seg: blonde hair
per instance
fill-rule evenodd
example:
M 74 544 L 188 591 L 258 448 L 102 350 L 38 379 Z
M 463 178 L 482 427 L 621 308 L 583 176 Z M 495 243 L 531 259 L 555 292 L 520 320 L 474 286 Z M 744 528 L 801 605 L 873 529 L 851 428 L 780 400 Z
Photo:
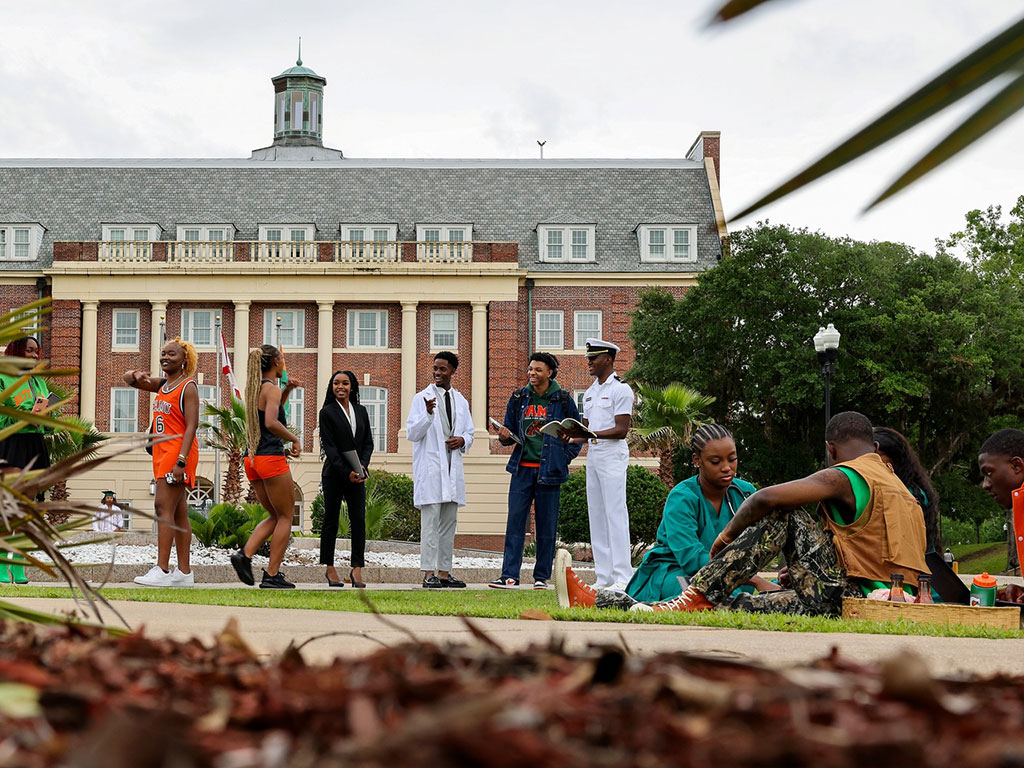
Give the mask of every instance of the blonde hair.
M 245 392 L 246 402 L 246 435 L 250 456 L 254 456 L 260 441 L 260 432 L 258 414 L 258 399 L 264 373 L 272 367 L 275 359 L 280 353 L 278 349 L 271 345 L 265 344 L 260 347 L 251 349 L 248 358 L 246 388 Z
M 193 377 L 197 371 L 198 365 L 198 356 L 194 346 L 192 344 L 178 336 L 171 341 L 183 349 L 185 360 L 185 364 L 183 370 L 186 377 Z

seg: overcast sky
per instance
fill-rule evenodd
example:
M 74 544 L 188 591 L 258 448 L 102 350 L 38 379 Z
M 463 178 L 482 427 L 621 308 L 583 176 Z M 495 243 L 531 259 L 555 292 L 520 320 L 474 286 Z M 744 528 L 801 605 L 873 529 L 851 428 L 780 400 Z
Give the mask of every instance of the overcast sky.
M 1021 15 L 1020 0 L 793 0 L 773 3 L 745 20 L 708 30 L 705 23 L 720 0 L 537 2 L 339 0 L 218 2 L 199 1 L 0 0 L 0 157 L 242 157 L 272 141 L 273 95 L 269 79 L 294 63 L 297 36 L 303 35 L 303 63 L 327 78 L 323 142 L 351 157 L 537 157 L 536 139 L 546 139 L 546 157 L 682 157 L 701 129 L 722 131 L 722 192 L 727 214 L 738 210 Z M 960 228 L 966 211 L 998 203 L 1007 210 L 1024 191 L 1023 113 L 949 164 L 869 215 L 859 211 L 971 107 L 947 111 L 921 131 L 756 216 L 839 235 L 901 241 L 931 252 L 934 240 Z

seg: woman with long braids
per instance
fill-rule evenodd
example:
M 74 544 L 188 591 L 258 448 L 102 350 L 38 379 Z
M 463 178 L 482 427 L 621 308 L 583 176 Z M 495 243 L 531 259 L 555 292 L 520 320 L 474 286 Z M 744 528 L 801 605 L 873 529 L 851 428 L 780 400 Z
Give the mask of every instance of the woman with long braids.
M 191 527 L 188 516 L 186 489 L 195 487 L 198 458 L 198 444 L 195 438 L 199 423 L 199 393 L 194 377 L 199 359 L 193 346 L 179 337 L 164 345 L 160 352 L 160 367 L 163 375 L 158 378 L 138 370 L 125 371 L 124 382 L 138 389 L 155 393 L 151 431 L 157 437 L 173 435 L 178 437 L 153 444 L 152 451 L 154 477 L 156 481 L 155 510 L 158 521 L 158 562 L 144 575 L 133 579 L 139 585 L 169 587 L 193 587 L 194 579 L 190 566 Z M 176 552 L 177 564 L 173 572 L 168 569 L 172 542 Z
M 266 344 L 250 351 L 246 389 L 246 417 L 248 453 L 244 460 L 246 475 L 260 502 L 271 515 L 256 526 L 243 548 L 232 554 L 230 560 L 240 580 L 250 586 L 255 583 L 250 559 L 267 540 L 271 539 L 269 565 L 263 572 L 260 589 L 292 589 L 296 586 L 287 580 L 280 569 L 291 533 L 294 502 L 294 483 L 286 460 L 285 441 L 291 443 L 287 454 L 297 458 L 301 452 L 301 441 L 287 428 L 283 407 L 290 391 L 298 385 L 290 380 L 283 391 L 277 383 L 284 369 L 284 358 L 276 347 Z
M 319 416 L 320 437 L 323 462 L 322 481 L 324 500 L 324 517 L 320 540 L 320 563 L 326 566 L 326 579 L 330 587 L 344 587 L 344 582 L 339 578 L 334 561 L 341 500 L 345 498 L 350 524 L 351 550 L 349 579 L 353 587 L 364 588 L 361 569 L 365 564 L 365 507 L 366 495 L 365 476 L 374 448 L 373 438 L 368 412 L 359 402 L 359 388 L 357 378 L 351 370 L 335 371 L 331 377 Z M 357 473 L 343 455 L 347 451 L 355 451 L 363 472 Z
M 680 577 L 687 581 L 710 560 L 710 548 L 745 498 L 756 490 L 752 484 L 736 476 L 738 462 L 736 445 L 729 431 L 719 423 L 704 424 L 693 433 L 690 444 L 697 474 L 676 485 L 667 498 L 655 545 L 645 556 L 626 589 L 630 604 L 636 601 L 653 602 L 674 598 L 683 592 Z M 566 556 L 562 554 L 562 567 L 556 562 L 556 586 L 562 606 L 602 604 L 599 593 L 579 580 L 570 568 L 566 571 Z M 751 584 L 764 591 L 778 589 L 777 586 L 757 577 Z M 600 595 L 604 597 L 607 591 L 601 590 Z
M 938 525 L 939 515 L 939 497 L 933 486 L 927 473 L 916 453 L 902 434 L 890 428 L 884 427 L 874 427 L 873 432 L 876 443 L 876 451 L 886 463 L 890 465 L 895 473 L 921 506 L 926 527 L 927 551 L 937 551 L 940 545 Z

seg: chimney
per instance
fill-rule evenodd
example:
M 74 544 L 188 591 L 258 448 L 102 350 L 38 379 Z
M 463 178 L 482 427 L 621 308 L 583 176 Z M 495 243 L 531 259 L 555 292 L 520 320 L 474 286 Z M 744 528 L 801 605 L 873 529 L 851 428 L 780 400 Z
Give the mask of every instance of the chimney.
M 714 162 L 716 181 L 720 186 L 720 131 L 702 131 L 692 145 L 687 153 L 686 158 L 700 162 L 708 158 Z

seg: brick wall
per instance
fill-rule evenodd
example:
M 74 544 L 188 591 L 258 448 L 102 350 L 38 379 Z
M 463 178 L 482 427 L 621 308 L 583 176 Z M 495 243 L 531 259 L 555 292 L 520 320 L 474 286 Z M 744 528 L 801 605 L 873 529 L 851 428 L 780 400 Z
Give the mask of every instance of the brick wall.
M 418 307 L 416 328 L 417 372 L 417 392 L 433 382 L 433 362 L 436 351 L 431 349 L 431 310 L 454 310 L 458 312 L 458 324 L 457 353 L 459 365 L 452 377 L 452 384 L 471 404 L 472 400 L 472 307 L 468 304 L 419 303 Z M 472 414 L 475 421 L 480 419 L 477 414 Z
M 132 302 L 116 303 L 100 302 L 97 314 L 96 423 L 97 430 L 111 431 L 111 387 L 125 387 L 122 377 L 125 370 L 137 368 L 148 371 L 150 367 L 151 313 L 149 302 Z M 139 347 L 129 350 L 114 350 L 113 345 L 113 314 L 115 309 L 129 309 L 139 311 Z M 148 393 L 140 392 L 138 399 L 137 427 L 139 431 L 146 431 L 150 420 Z
M 79 369 L 81 362 L 81 303 L 73 300 L 53 300 L 49 323 L 49 351 L 51 366 L 55 368 L 66 368 Z M 61 385 L 77 392 L 79 385 L 79 375 L 74 375 L 57 379 Z M 77 408 L 77 397 L 65 411 L 74 412 Z

